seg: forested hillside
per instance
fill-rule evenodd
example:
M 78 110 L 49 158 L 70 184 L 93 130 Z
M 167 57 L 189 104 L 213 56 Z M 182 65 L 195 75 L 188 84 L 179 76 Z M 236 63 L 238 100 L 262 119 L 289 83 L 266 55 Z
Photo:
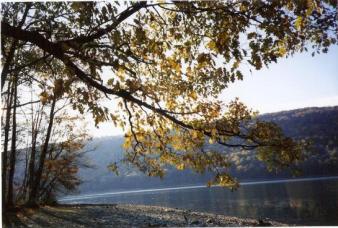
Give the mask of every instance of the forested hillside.
M 123 151 L 122 146 L 123 140 L 122 136 L 95 139 L 86 146 L 95 150 L 87 154 L 95 167 L 92 169 L 81 169 L 80 174 L 84 181 L 80 186 L 81 193 L 98 192 L 136 188 L 147 188 L 188 185 L 197 184 L 205 184 L 212 176 L 207 174 L 199 175 L 194 173 L 189 170 L 178 171 L 169 167 L 166 175 L 163 180 L 153 177 L 148 177 L 132 168 L 120 162 L 123 158 Z M 317 108 L 309 108 L 266 114 L 260 116 L 261 119 L 274 122 L 281 126 L 286 134 L 298 140 L 308 140 L 311 144 L 309 151 L 307 151 L 305 161 L 298 166 L 301 170 L 300 176 L 338 175 L 338 106 L 333 107 Z M 287 177 L 293 176 L 287 169 L 281 172 L 268 172 L 265 166 L 256 159 L 254 152 L 247 151 L 229 152 L 229 158 L 235 165 L 231 169 L 231 173 L 236 177 L 243 180 L 254 179 L 265 179 Z M 113 162 L 116 162 L 120 168 L 120 174 L 118 177 L 106 167 Z M 220 150 L 225 149 L 220 146 L 215 145 L 208 145 Z
M 287 135 L 298 140 L 308 140 L 310 143 L 310 151 L 308 151 L 308 156 L 302 167 L 303 167 L 303 173 L 307 175 L 316 174 L 337 174 L 338 172 L 338 106 L 333 107 L 319 108 L 309 108 L 263 115 L 262 118 L 265 120 L 274 122 L 281 126 Z

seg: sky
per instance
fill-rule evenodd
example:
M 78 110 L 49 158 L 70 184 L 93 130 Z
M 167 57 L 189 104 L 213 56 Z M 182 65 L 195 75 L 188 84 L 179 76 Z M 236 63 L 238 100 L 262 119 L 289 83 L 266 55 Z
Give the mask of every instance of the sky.
M 274 112 L 300 108 L 317 106 L 317 107 L 338 105 L 338 45 L 330 48 L 328 54 L 320 54 L 312 57 L 310 53 L 300 53 L 288 58 L 280 59 L 278 63 L 269 64 L 269 68 L 265 68 L 261 70 L 245 73 L 243 81 L 237 81 L 224 90 L 220 98 L 225 101 L 229 101 L 235 97 L 237 97 L 248 106 L 262 113 Z
M 224 90 L 220 96 L 220 99 L 227 102 L 237 97 L 249 107 L 260 113 L 267 113 L 307 107 L 313 107 L 334 106 L 338 105 L 338 45 L 330 48 L 328 54 L 320 54 L 312 57 L 310 53 L 298 53 L 291 57 L 281 59 L 276 63 L 270 64 L 268 68 L 264 68 L 258 71 L 245 72 L 243 81 L 237 81 Z M 99 124 L 100 129 L 88 126 L 93 136 L 98 137 L 123 134 L 122 130 L 115 128 L 112 123 Z

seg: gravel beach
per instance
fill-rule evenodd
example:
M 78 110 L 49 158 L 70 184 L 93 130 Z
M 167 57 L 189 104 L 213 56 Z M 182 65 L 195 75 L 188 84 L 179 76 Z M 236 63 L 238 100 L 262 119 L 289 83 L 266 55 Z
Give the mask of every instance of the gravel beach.
M 195 212 L 188 210 L 170 208 L 154 206 L 148 206 L 124 204 L 90 205 L 71 205 L 43 206 L 38 209 L 23 209 L 19 210 L 15 213 L 3 215 L 4 227 L 82 227 L 200 227 L 231 226 L 286 226 L 284 224 L 265 219 L 258 220 L 232 217 L 207 213 Z

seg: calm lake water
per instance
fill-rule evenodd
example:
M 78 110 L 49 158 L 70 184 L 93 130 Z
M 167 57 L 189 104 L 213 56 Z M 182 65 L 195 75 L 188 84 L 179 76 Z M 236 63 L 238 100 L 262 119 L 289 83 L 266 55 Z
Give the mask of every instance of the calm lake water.
M 61 199 L 59 203 L 91 203 L 95 204 L 110 203 L 122 203 L 152 205 L 189 209 L 196 211 L 207 212 L 247 218 L 269 218 L 278 221 L 290 224 L 309 225 L 338 225 L 338 177 L 331 177 L 327 178 L 312 178 L 293 180 L 251 182 L 243 183 L 241 187 L 236 191 L 232 192 L 230 190 L 218 187 L 207 188 L 203 186 L 194 186 L 160 189 L 129 191 L 88 195 L 70 197 Z

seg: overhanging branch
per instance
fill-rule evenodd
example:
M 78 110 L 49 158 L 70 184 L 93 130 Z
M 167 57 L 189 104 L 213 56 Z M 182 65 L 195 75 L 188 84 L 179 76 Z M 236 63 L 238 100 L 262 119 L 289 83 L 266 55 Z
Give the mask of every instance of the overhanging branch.
M 36 45 L 46 52 L 52 55 L 64 63 L 65 66 L 69 69 L 81 80 L 91 86 L 106 94 L 114 95 L 119 97 L 125 100 L 146 108 L 162 116 L 185 129 L 202 131 L 205 136 L 212 137 L 211 132 L 201 129 L 197 129 L 190 125 L 178 119 L 174 116 L 169 114 L 170 112 L 166 110 L 155 107 L 133 96 L 132 97 L 132 93 L 122 89 L 115 90 L 107 87 L 94 80 L 83 71 L 75 64 L 71 61 L 69 56 L 65 54 L 65 50 L 61 43 L 55 43 L 51 42 L 43 37 L 42 35 L 37 32 L 27 31 L 21 29 L 10 25 L 5 22 L 1 22 L 2 28 L 2 35 L 11 37 L 20 40 L 26 41 Z M 246 149 L 252 149 L 257 147 L 257 145 L 230 144 L 220 141 L 217 142 L 221 144 L 230 147 L 240 147 Z M 241 137 L 235 134 L 233 136 Z

